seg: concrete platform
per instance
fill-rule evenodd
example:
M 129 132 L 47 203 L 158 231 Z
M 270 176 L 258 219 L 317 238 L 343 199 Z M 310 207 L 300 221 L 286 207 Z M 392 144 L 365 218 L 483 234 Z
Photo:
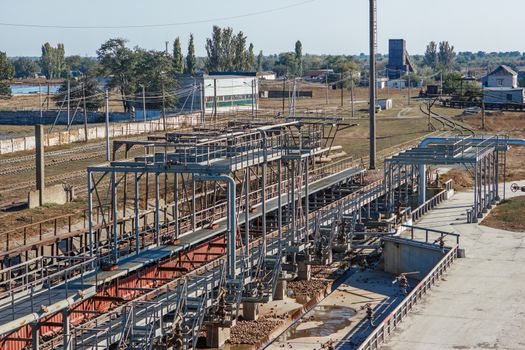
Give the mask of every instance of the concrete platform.
M 495 229 L 476 224 L 466 224 L 466 209 L 472 204 L 473 192 L 457 193 L 451 200 L 443 203 L 425 217 L 417 226 L 439 229 L 461 234 L 461 246 L 466 249 L 466 258 L 457 260 L 450 270 L 446 278 L 419 303 L 382 349 L 395 350 L 480 349 L 525 349 L 525 232 L 518 233 Z M 510 183 L 507 183 L 507 199 L 524 193 L 510 193 Z M 518 183 L 524 187 L 525 180 Z
M 269 345 L 266 349 L 321 349 L 323 345 L 332 344 L 338 349 L 355 349 L 359 344 L 374 329 L 366 319 L 365 304 L 370 303 L 374 309 L 376 318 L 378 322 L 400 303 L 404 297 L 397 284 L 391 284 L 396 276 L 379 271 L 368 272 L 358 272 L 354 269 L 350 269 L 342 280 L 334 286 L 334 290 L 312 310 L 307 313 Z M 413 280 L 410 285 L 416 285 Z

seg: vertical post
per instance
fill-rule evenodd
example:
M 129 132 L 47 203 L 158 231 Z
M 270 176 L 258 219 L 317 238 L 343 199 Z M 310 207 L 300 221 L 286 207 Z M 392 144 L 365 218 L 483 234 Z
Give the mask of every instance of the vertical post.
M 165 90 L 164 83 L 162 80 L 162 107 L 163 125 L 163 130 L 166 131 L 166 118 L 165 101 Z
M 106 87 L 105 94 L 105 136 L 106 156 L 106 161 L 110 161 L 110 153 L 109 132 L 109 91 Z
M 43 115 L 43 106 L 42 99 L 41 88 L 41 84 L 39 84 L 39 102 L 40 118 L 40 123 L 42 123 Z
M 407 104 L 410 105 L 411 95 L 411 78 L 409 72 L 407 74 L 408 79 L 408 83 L 407 98 Z
M 281 183 L 282 179 L 282 161 L 283 160 L 279 159 L 277 165 L 277 194 L 278 216 L 278 226 L 279 248 L 279 252 L 281 252 L 282 248 L 282 193 L 282 187 Z
M 245 256 L 248 257 L 249 255 L 249 225 L 250 219 L 249 215 L 250 211 L 249 195 L 250 191 L 250 171 L 249 167 L 247 167 L 245 173 L 245 238 L 244 242 L 245 246 Z
M 481 122 L 482 126 L 482 130 L 486 130 L 485 122 L 486 122 L 485 105 L 483 95 L 481 101 L 482 113 Z
M 39 206 L 42 206 L 44 203 L 45 181 L 45 174 L 44 143 L 44 129 L 42 124 L 37 124 L 39 125 L 35 125 L 35 132 L 36 152 L 35 156 L 36 164 L 36 188 L 39 193 Z
M 134 222 L 135 238 L 135 250 L 136 250 L 135 254 L 139 254 L 140 248 L 140 237 L 139 220 L 140 216 L 139 207 L 139 180 L 138 173 L 135 173 L 134 180 L 134 210 L 135 218 Z
M 35 322 L 31 324 L 31 334 L 32 340 L 31 342 L 32 350 L 39 350 L 40 348 L 40 326 L 38 322 Z
M 63 349 L 66 350 L 72 350 L 71 332 L 70 321 L 70 311 L 66 309 L 62 311 L 62 315 L 63 321 L 62 319 L 63 327 Z
M 178 174 L 174 172 L 174 206 L 173 211 L 174 221 L 175 229 L 174 227 L 175 233 L 175 237 L 178 238 L 179 234 L 179 223 L 178 212 L 179 214 L 178 208 L 178 204 L 179 200 L 178 195 Z
M 284 76 L 283 79 L 282 97 L 282 114 L 284 117 L 285 109 L 285 99 L 286 81 L 286 76 Z
M 216 120 L 217 116 L 217 81 L 218 80 L 214 79 L 214 86 L 213 84 L 214 90 L 214 110 L 213 115 Z
M 340 73 L 340 77 L 341 83 L 340 81 L 341 95 L 341 107 L 344 107 L 344 85 L 343 76 L 343 72 Z
M 118 223 L 118 213 L 117 208 L 118 210 L 117 199 L 117 188 L 116 173 L 112 171 L 111 176 L 111 194 L 112 200 L 111 198 L 112 210 L 112 225 L 113 245 L 112 250 L 113 248 L 113 263 L 118 265 L 118 260 L 119 256 L 118 251 L 119 250 L 118 245 L 118 233 L 117 229 Z
M 160 229 L 160 225 L 159 220 L 160 220 L 159 205 L 160 207 L 159 200 L 160 195 L 159 192 L 159 173 L 155 173 L 155 210 L 154 214 L 155 218 L 155 245 L 160 246 L 159 234 Z
M 424 163 L 420 163 L 419 166 L 419 186 L 418 191 L 419 203 L 417 204 L 422 205 L 426 200 L 426 166 Z
M 200 96 L 201 114 L 201 123 L 204 124 L 205 120 L 205 113 L 204 96 L 205 92 L 204 89 L 204 85 L 202 82 L 200 85 Z
M 67 83 L 67 124 L 69 130 L 70 122 L 70 81 L 68 78 Z
M 88 142 L 88 125 L 87 110 L 86 101 L 85 90 L 85 86 L 83 82 L 82 85 L 83 103 L 84 121 L 84 128 L 85 138 L 85 142 Z
M 441 70 L 440 75 L 440 97 L 442 97 L 443 91 L 443 73 Z
M 353 71 L 351 74 L 351 81 L 350 79 L 351 85 L 351 114 L 352 118 L 355 118 L 355 109 L 354 92 L 354 86 L 353 75 Z
M 376 118 L 375 114 L 376 94 L 376 25 L 376 0 L 369 0 L 370 10 L 370 58 L 369 56 L 370 70 L 369 84 L 370 92 L 370 143 L 369 168 L 372 170 L 376 169 Z
M 325 76 L 325 94 L 326 104 L 327 106 L 329 102 L 328 101 L 328 64 L 326 69 Z
M 255 79 L 253 79 L 252 82 L 251 86 L 252 92 L 251 105 L 252 119 L 256 118 L 255 117 Z
M 92 200 L 92 175 L 91 171 L 87 170 L 88 182 L 88 229 L 89 251 L 89 256 L 92 257 L 94 253 L 93 246 L 93 225 L 92 218 L 93 212 L 92 214 L 93 209 Z
M 143 111 L 143 118 L 144 122 L 147 122 L 147 115 L 146 104 L 145 89 L 145 85 L 141 85 L 142 87 L 142 93 Z

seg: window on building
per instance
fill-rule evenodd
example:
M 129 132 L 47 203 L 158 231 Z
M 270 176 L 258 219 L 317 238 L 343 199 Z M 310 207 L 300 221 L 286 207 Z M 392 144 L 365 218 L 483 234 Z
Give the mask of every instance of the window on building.
M 499 86 L 503 86 L 503 81 L 505 80 L 501 79 L 497 79 L 497 85 Z

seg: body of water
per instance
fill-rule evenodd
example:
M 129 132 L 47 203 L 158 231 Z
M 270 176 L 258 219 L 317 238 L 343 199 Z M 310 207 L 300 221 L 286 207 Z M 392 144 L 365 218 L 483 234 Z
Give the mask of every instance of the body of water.
M 13 95 L 38 94 L 39 92 L 39 86 L 37 85 L 20 85 L 16 84 L 18 85 L 11 85 L 11 90 Z M 60 85 L 50 85 L 49 88 L 50 93 L 57 93 L 60 87 Z M 41 85 L 40 90 L 42 94 L 47 94 L 47 85 Z

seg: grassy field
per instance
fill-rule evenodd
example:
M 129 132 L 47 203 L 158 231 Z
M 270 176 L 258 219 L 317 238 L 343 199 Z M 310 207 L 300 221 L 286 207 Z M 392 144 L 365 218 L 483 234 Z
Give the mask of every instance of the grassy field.
M 482 225 L 494 228 L 517 232 L 525 232 L 525 221 L 523 217 L 525 210 L 525 196 L 520 196 L 503 202 L 490 212 L 486 219 L 483 220 Z

